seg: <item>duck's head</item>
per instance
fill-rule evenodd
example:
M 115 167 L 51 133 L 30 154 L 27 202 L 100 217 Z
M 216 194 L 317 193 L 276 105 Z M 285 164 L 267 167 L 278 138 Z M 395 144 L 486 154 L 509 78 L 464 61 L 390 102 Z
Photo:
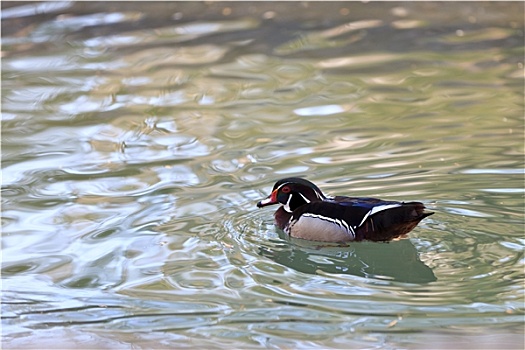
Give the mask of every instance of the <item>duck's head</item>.
M 318 187 L 309 181 L 302 178 L 291 177 L 289 178 L 282 179 L 275 183 L 271 194 L 266 198 L 257 203 L 258 208 L 279 203 L 283 205 L 284 210 L 290 213 L 302 205 L 315 201 L 323 201 L 326 197 Z

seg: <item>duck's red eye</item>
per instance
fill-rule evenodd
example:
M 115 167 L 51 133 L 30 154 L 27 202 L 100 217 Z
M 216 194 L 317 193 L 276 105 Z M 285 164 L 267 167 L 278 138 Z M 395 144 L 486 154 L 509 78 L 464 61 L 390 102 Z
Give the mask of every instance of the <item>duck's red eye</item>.
M 290 187 L 286 186 L 285 186 L 280 190 L 284 193 L 290 193 L 291 191 Z

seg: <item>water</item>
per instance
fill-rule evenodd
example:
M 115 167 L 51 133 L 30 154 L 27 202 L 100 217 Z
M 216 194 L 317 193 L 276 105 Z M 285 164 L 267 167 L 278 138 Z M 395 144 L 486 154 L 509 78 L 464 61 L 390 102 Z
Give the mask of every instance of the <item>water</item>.
M 2 337 L 5 348 L 130 348 L 224 348 L 523 348 L 524 234 L 523 3 L 148 3 L 2 3 Z M 276 180 L 289 176 L 306 176 L 329 194 L 380 197 L 389 200 L 421 200 L 437 214 L 424 220 L 406 239 L 394 242 L 339 245 L 287 240 L 273 225 L 273 208 L 256 209 L 255 203 L 268 194 Z

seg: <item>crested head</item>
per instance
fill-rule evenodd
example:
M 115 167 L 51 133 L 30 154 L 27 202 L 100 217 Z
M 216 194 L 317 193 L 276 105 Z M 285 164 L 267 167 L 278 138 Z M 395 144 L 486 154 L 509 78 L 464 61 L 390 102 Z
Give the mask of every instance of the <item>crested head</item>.
M 285 178 L 280 180 L 276 182 L 273 188 L 273 190 L 274 190 L 286 184 L 289 184 L 308 187 L 321 194 L 322 196 L 322 192 L 316 185 L 309 181 L 303 178 L 297 177 L 288 177 L 290 178 Z
M 283 204 L 283 208 L 288 212 L 290 212 L 305 204 L 315 201 L 323 201 L 326 197 L 316 185 L 306 179 L 294 177 L 278 180 L 274 186 L 272 192 L 269 197 L 261 201 L 256 205 L 260 207 L 279 203 Z

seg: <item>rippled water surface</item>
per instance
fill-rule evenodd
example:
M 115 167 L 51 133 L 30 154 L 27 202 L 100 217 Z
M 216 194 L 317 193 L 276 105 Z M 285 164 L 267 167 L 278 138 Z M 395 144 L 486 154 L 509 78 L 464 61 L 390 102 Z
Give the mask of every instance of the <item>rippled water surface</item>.
M 524 306 L 524 213 L 523 2 L 497 3 L 357 3 L 228 3 L 2 2 L 2 340 L 5 348 L 282 348 L 523 348 Z M 256 209 L 255 203 L 268 194 L 276 180 L 289 176 L 307 176 L 327 193 L 422 201 L 437 214 L 424 220 L 406 239 L 393 242 L 338 245 L 287 240 L 273 225 L 273 208 Z

